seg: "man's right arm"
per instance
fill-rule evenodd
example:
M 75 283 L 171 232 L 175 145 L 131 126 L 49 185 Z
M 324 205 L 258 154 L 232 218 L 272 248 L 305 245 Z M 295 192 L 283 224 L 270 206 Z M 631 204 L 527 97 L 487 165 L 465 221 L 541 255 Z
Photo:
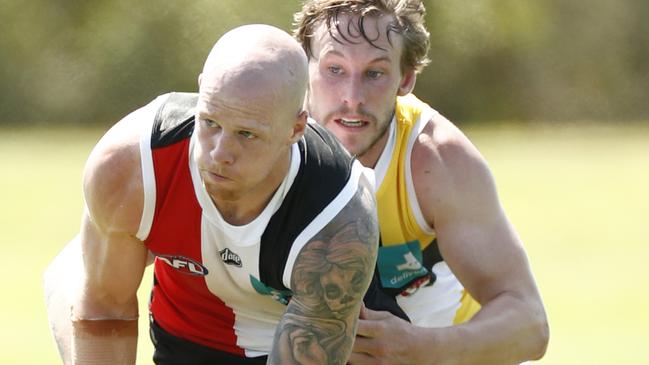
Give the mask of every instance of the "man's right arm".
M 147 249 L 135 236 L 139 226 L 143 197 L 138 138 L 132 127 L 135 122 L 127 117 L 110 130 L 97 145 L 88 160 L 84 173 L 84 193 L 86 205 L 79 235 L 58 255 L 45 273 L 46 302 L 50 324 L 64 363 L 121 364 L 135 364 L 138 307 L 136 294 L 146 265 Z
M 351 350 L 363 297 L 370 283 L 376 262 L 379 235 L 374 198 L 368 186 L 363 182 L 357 193 L 338 215 L 333 219 L 302 248 L 295 261 L 291 277 L 293 296 L 277 328 L 272 352 L 269 356 L 268 364 L 345 364 Z

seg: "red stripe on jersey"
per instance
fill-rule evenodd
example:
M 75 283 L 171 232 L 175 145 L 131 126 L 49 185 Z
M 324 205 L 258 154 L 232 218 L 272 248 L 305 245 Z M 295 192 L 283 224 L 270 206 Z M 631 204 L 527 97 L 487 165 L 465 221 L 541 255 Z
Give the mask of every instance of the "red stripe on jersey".
M 189 167 L 189 139 L 185 139 L 173 144 L 152 150 L 156 184 L 156 205 L 154 218 L 150 233 L 145 242 L 150 251 L 157 255 L 154 268 L 157 283 L 154 287 L 150 310 L 157 323 L 170 334 L 213 348 L 245 357 L 244 350 L 236 345 L 236 336 L 233 328 L 235 319 L 233 311 L 208 290 L 204 277 L 200 274 L 202 262 L 201 245 L 201 224 L 202 210 L 196 197 Z

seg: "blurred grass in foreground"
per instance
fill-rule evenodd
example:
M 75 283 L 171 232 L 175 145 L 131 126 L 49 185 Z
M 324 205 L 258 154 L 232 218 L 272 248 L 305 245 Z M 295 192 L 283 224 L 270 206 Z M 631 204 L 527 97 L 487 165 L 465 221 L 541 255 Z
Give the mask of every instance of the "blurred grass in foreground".
M 649 363 L 649 351 L 644 348 L 649 340 L 646 330 L 649 326 L 649 273 L 644 268 L 649 257 L 649 242 L 645 233 L 649 216 L 649 124 L 624 125 L 547 124 L 531 127 L 514 127 L 507 125 L 463 128 L 490 162 L 505 208 L 524 241 L 550 317 L 551 340 L 547 355 L 539 364 L 582 364 Z M 0 270 L 3 299 L 0 314 L 0 340 L 4 347 L 0 359 L 1 364 L 59 364 L 55 346 L 48 330 L 41 285 L 41 275 L 48 262 L 78 230 L 82 204 L 80 179 L 85 158 L 104 130 L 50 129 L 40 127 L 36 129 L 0 129 L 0 244 L 5 255 Z M 150 364 L 152 347 L 148 338 L 146 306 L 151 279 L 150 268 L 139 293 L 141 312 L 138 364 Z

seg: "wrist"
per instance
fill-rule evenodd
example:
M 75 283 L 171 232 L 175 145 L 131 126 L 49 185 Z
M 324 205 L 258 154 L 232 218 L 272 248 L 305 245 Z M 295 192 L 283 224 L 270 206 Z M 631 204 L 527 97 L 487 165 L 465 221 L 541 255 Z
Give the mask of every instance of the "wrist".
M 416 339 L 416 363 L 430 365 L 455 365 L 462 364 L 462 344 L 460 336 L 458 332 L 458 326 L 451 326 L 453 327 L 434 328 L 415 327 Z

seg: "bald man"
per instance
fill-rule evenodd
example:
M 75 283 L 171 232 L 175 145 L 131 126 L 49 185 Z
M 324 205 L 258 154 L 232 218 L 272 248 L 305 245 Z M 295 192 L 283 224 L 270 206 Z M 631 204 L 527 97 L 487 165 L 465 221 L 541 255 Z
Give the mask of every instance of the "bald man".
M 247 25 L 228 32 L 214 46 L 199 77 L 199 93 L 167 93 L 122 119 L 103 136 L 92 152 L 85 166 L 83 184 L 85 207 L 80 232 L 46 270 L 45 283 L 49 320 L 64 363 L 134 364 L 136 355 L 138 305 L 136 295 L 146 265 L 154 261 L 154 282 L 150 305 L 151 336 L 155 346 L 154 362 L 158 364 L 247 364 L 268 363 L 344 364 L 350 353 L 363 296 L 369 285 L 377 254 L 378 232 L 375 204 L 364 170 L 326 130 L 309 121 L 302 107 L 307 81 L 307 59 L 299 44 L 283 31 L 266 25 Z

